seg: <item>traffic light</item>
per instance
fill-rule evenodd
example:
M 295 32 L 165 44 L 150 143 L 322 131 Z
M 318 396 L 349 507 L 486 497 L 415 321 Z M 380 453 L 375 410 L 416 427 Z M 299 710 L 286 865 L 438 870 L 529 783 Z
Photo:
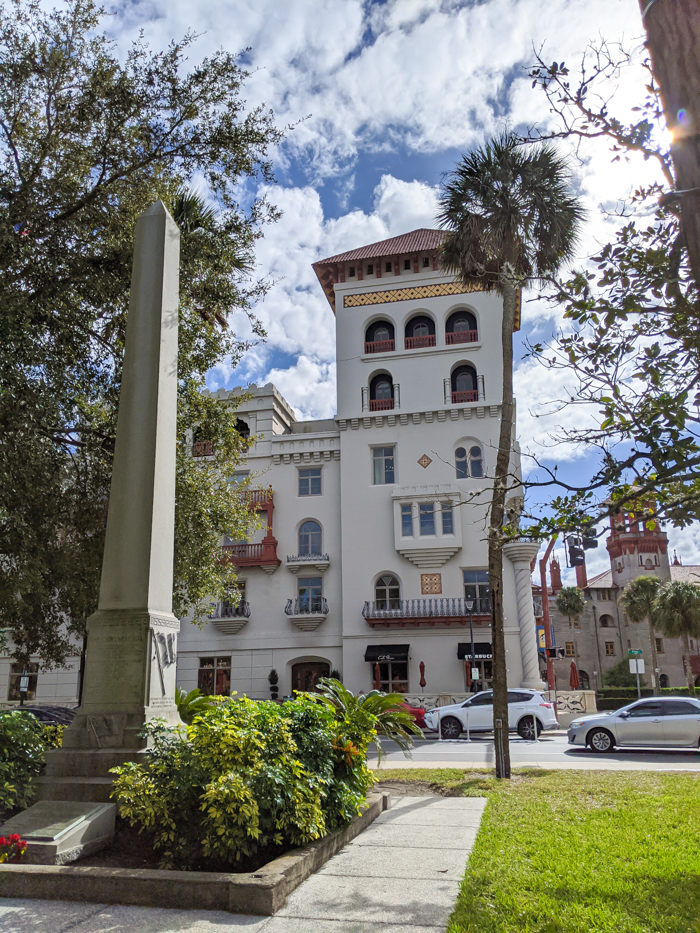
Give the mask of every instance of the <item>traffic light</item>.
M 576 535 L 568 537 L 568 543 L 569 563 L 571 567 L 582 566 L 585 562 L 584 548 L 580 537 Z
M 547 659 L 560 659 L 565 657 L 565 648 L 563 647 L 552 646 L 545 649 Z
M 596 528 L 588 528 L 584 533 L 581 540 L 583 549 L 586 550 L 598 548 L 599 543 L 596 534 Z

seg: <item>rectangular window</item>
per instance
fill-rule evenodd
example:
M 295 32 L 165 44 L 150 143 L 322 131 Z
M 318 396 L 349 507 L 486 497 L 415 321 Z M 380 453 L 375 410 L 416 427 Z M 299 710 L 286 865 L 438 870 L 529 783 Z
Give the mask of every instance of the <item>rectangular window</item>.
M 631 640 L 628 639 L 627 641 L 628 649 L 629 651 L 631 648 Z
M 9 680 L 8 700 L 34 700 L 36 696 L 39 666 L 39 664 L 33 662 L 26 665 L 16 662 L 11 663 L 11 670 Z M 26 691 L 21 691 L 21 686 L 26 686 Z
M 424 257 L 423 262 L 423 266 L 424 268 L 428 268 L 429 266 L 429 259 L 428 257 Z
M 392 263 L 389 261 L 385 263 L 385 271 L 389 274 L 392 270 Z
M 201 657 L 198 675 L 198 688 L 203 695 L 215 695 L 230 696 L 231 686 L 231 657 Z
M 299 469 L 299 496 L 319 496 L 322 494 L 321 487 L 321 468 Z
M 374 265 L 370 263 L 367 267 L 367 274 L 370 275 L 374 273 Z
M 420 536 L 428 536 L 435 535 L 435 526 L 434 503 L 421 503 L 419 507 L 420 531 Z
M 412 504 L 402 504 L 401 509 L 402 537 L 413 537 L 413 523 Z
M 411 263 L 410 259 L 405 259 L 404 262 L 404 270 L 406 271 L 410 271 L 411 267 Z
M 355 275 L 355 267 L 350 265 L 348 273 L 349 277 L 354 277 Z
M 615 646 L 614 642 L 605 641 L 605 650 L 606 656 L 615 656 Z
M 388 447 L 377 447 L 373 448 L 373 484 L 393 484 L 395 481 L 395 448 L 392 446 Z
M 234 485 L 239 485 L 247 481 L 249 476 L 248 472 L 236 472 L 229 478 L 229 482 Z
M 464 586 L 464 592 L 465 600 L 474 600 L 473 612 L 482 613 L 487 613 L 491 611 L 491 607 L 488 571 L 480 570 L 463 570 Z
M 657 653 L 665 653 L 663 638 L 656 638 L 655 640 Z
M 574 642 L 565 642 L 565 657 L 575 657 L 575 647 Z
M 314 577 L 312 578 L 302 578 L 298 580 L 298 598 L 299 610 L 312 612 L 321 610 L 322 588 L 322 577 Z
M 454 535 L 453 524 L 453 509 L 451 503 L 442 503 L 441 513 L 442 519 L 442 535 Z
M 380 689 L 384 692 L 389 692 L 408 693 L 408 662 L 386 662 L 384 663 L 378 663 Z M 376 665 L 372 665 L 372 678 L 373 684 L 376 679 Z

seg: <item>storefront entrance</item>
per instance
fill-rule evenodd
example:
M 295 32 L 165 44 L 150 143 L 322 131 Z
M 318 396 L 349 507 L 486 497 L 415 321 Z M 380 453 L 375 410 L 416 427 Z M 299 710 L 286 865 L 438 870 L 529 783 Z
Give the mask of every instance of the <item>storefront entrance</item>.
M 465 671 L 465 687 L 467 691 L 473 693 L 493 688 L 493 671 L 492 644 L 475 641 L 473 655 L 471 642 L 458 644 L 458 658 L 464 661 Z M 478 677 L 472 678 L 472 668 L 478 670 Z
M 311 692 L 315 690 L 319 679 L 329 676 L 330 670 L 330 665 L 325 662 L 300 662 L 292 666 L 292 691 Z

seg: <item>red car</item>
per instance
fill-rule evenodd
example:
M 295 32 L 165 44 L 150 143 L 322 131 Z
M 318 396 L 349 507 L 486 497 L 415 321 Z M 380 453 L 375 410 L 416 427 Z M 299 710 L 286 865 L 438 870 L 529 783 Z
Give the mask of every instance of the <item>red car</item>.
M 416 725 L 422 729 L 426 729 L 425 717 L 425 710 L 421 707 L 416 707 L 404 702 L 402 702 L 397 705 L 412 716 Z

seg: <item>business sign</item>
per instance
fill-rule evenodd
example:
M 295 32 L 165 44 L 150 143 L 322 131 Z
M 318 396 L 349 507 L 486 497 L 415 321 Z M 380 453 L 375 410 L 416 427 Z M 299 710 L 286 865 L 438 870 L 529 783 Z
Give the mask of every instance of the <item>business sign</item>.
M 545 631 L 543 626 L 538 626 L 537 629 L 538 647 L 543 650 L 546 648 Z
M 637 658 L 632 658 L 629 660 L 630 672 L 633 674 L 645 674 L 645 663 L 643 659 Z

